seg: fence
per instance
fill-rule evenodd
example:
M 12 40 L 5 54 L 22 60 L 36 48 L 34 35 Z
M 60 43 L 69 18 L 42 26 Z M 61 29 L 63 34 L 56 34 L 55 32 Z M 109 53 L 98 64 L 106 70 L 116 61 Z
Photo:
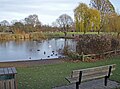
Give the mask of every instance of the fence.
M 83 51 L 82 54 L 79 56 L 81 56 L 81 60 L 84 61 L 85 61 L 86 58 L 93 58 L 93 59 L 97 56 L 101 57 L 102 56 L 107 57 L 105 56 L 110 56 L 112 54 L 117 55 L 117 53 L 120 53 L 120 50 L 113 50 L 115 51 L 110 51 L 99 54 L 92 54 L 84 55 Z

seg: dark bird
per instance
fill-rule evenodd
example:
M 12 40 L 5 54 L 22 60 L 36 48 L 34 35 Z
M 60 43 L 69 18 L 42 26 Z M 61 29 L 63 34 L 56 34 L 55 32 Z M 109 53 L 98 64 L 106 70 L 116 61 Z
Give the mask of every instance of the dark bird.
M 44 53 L 45 54 L 46 54 L 45 50 Z
M 60 58 L 62 58 L 62 56 L 57 57 Z
M 48 58 L 50 57 L 49 55 Z
M 54 53 L 54 51 L 51 52 Z
M 41 51 L 39 49 L 36 51 Z

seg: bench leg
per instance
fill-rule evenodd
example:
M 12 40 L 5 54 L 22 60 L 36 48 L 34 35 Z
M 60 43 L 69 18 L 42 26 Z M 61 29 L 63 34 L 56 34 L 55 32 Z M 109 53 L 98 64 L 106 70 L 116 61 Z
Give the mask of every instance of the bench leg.
M 105 86 L 107 86 L 107 82 L 108 76 L 105 76 L 105 81 L 104 82 Z
M 79 89 L 79 82 L 76 82 L 76 89 Z

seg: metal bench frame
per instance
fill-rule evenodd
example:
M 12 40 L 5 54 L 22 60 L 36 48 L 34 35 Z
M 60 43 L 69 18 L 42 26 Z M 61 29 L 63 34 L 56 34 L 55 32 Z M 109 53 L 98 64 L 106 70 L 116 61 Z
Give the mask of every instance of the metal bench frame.
M 79 89 L 79 85 L 80 85 L 82 81 L 83 71 L 81 69 L 79 72 L 79 79 L 76 83 L 76 89 Z M 109 77 L 110 77 L 112 70 L 112 65 L 110 65 L 109 68 L 108 74 L 104 77 L 105 81 L 104 79 L 104 85 L 107 86 L 107 82 Z M 70 82 L 68 78 L 65 79 L 68 80 Z M 113 65 L 115 65 L 114 63 Z M 94 67 L 93 66 L 93 68 L 94 68 Z

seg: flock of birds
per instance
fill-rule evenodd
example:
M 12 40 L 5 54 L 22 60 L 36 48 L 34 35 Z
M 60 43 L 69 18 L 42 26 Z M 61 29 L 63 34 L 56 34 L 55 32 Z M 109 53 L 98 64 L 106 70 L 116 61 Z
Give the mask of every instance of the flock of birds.
M 50 58 L 52 56 L 58 56 L 57 52 L 56 54 L 55 51 L 52 51 L 52 54 L 49 56 L 46 57 Z M 44 51 L 43 54 L 46 55 L 46 51 Z M 49 45 L 50 48 L 53 46 Z M 36 50 L 39 51 L 40 51 L 40 49 Z M 32 51 L 32 49 L 29 50 Z M 31 59 L 31 57 L 28 58 Z M 60 55 L 59 57 L 61 57 Z M 41 59 L 42 59 L 42 58 L 41 57 Z

